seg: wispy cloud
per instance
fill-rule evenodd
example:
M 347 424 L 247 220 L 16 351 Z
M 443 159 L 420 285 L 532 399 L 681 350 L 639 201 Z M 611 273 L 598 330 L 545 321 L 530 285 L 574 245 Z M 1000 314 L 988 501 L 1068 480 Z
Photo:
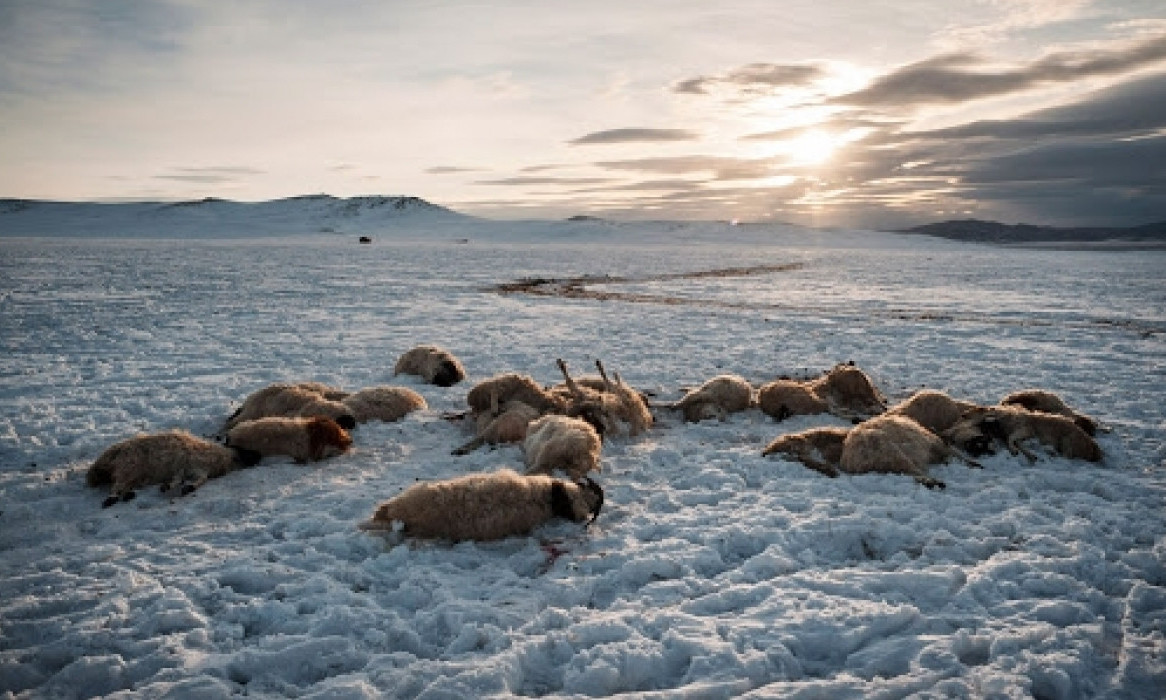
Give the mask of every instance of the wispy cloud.
M 631 159 L 598 162 L 594 164 L 604 169 L 670 175 L 709 174 L 720 180 L 741 180 L 765 178 L 773 175 L 773 161 L 767 158 L 754 159 L 700 155 Z
M 156 175 L 155 179 L 204 184 L 223 184 L 237 182 L 258 175 L 262 175 L 265 171 L 249 167 L 233 166 L 213 166 L 209 167 L 189 167 L 175 168 L 174 172 Z
M 689 141 L 699 139 L 699 134 L 688 130 L 678 129 L 648 128 L 641 128 L 629 127 L 593 132 L 569 141 L 569 145 L 584 145 Z
M 719 75 L 704 75 L 682 80 L 672 86 L 673 92 L 685 94 L 707 94 L 711 88 L 722 86 L 744 91 L 771 91 L 786 88 L 798 88 L 805 87 L 826 76 L 828 72 L 824 64 L 817 63 L 793 64 L 751 63 Z
M 867 88 L 835 98 L 836 103 L 865 107 L 898 108 L 924 105 L 962 102 L 1014 93 L 1049 83 L 1072 82 L 1095 76 L 1117 76 L 1151 66 L 1166 60 L 1166 35 L 1138 41 L 1117 48 L 1052 52 L 1026 65 L 1001 69 L 993 68 L 987 60 L 977 54 L 966 52 L 946 54 L 907 65 L 878 78 Z
M 479 168 L 456 166 L 435 166 L 424 169 L 426 174 L 441 175 L 479 172 L 483 172 L 485 169 Z
M 594 177 L 550 177 L 528 176 L 518 176 L 505 178 L 478 180 L 474 180 L 474 184 L 487 185 L 525 186 L 536 185 L 554 185 L 558 186 L 569 185 L 584 185 L 610 182 L 610 178 Z

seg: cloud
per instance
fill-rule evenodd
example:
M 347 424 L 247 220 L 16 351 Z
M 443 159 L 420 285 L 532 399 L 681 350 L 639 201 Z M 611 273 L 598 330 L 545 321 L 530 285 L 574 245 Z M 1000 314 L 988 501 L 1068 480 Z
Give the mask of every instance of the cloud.
M 787 88 L 798 88 L 807 87 L 828 74 L 825 65 L 820 63 L 788 64 L 754 63 L 742 66 L 723 75 L 699 76 L 679 81 L 672 86 L 672 92 L 683 94 L 707 94 L 710 87 L 725 86 L 746 91 L 771 90 Z
M 572 145 L 614 144 L 621 143 L 689 141 L 698 139 L 699 135 L 691 131 L 676 129 L 635 128 L 618 128 L 591 133 L 567 142 Z
M 264 171 L 248 167 L 232 166 L 215 166 L 211 167 L 190 167 L 176 168 L 174 173 L 155 175 L 153 179 L 160 179 L 202 184 L 223 184 L 237 182 L 251 176 L 264 174 Z
M 1004 70 L 992 70 L 980 55 L 967 52 L 949 53 L 905 66 L 877 79 L 867 88 L 835 98 L 836 103 L 866 107 L 898 108 L 932 104 L 955 103 L 1013 93 L 1050 83 L 1071 82 L 1094 76 L 1120 75 L 1153 65 L 1166 59 L 1166 35 L 1145 40 L 1136 41 L 1117 48 L 1092 50 L 1084 49 L 1051 53 L 1026 65 Z
M 528 176 L 518 176 L 505 178 L 481 180 L 476 180 L 473 184 L 488 185 L 504 185 L 508 186 L 525 185 L 586 185 L 610 182 L 611 178 L 593 177 L 550 177 Z
M 443 175 L 476 172 L 481 172 L 484 170 L 480 168 L 453 166 L 435 166 L 424 169 L 426 174 Z
M 670 175 L 705 174 L 711 173 L 718 180 L 758 179 L 772 176 L 774 163 L 773 159 L 750 159 L 727 157 L 696 155 L 692 156 L 661 157 L 597 162 L 595 165 L 604 169 Z

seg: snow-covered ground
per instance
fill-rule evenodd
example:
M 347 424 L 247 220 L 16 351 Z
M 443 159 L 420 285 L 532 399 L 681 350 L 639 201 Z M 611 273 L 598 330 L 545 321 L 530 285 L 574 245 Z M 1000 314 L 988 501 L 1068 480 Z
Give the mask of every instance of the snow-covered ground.
M 635 694 L 639 697 L 1161 697 L 1166 683 L 1166 251 L 1021 251 L 886 234 L 717 225 L 433 221 L 375 228 L 373 245 L 358 245 L 351 232 L 290 237 L 108 238 L 119 230 L 89 229 L 90 238 L 0 238 L 0 697 L 217 697 L 234 694 L 340 698 Z M 981 471 L 950 464 L 934 470 L 948 488 L 932 492 L 899 475 L 826 478 L 798 464 L 759 456 L 776 435 L 832 422 L 826 416 L 777 422 L 756 411 L 691 426 L 662 410 L 648 434 L 605 444 L 601 476 L 608 504 L 589 530 L 560 521 L 528 537 L 487 544 L 389 543 L 354 528 L 381 501 L 416 481 L 522 465 L 516 446 L 451 457 L 468 432 L 441 414 L 461 410 L 471 382 L 507 370 L 555 383 L 557 356 L 584 373 L 596 357 L 663 401 L 720 372 L 736 372 L 758 385 L 781 374 L 807 375 L 853 359 L 895 400 L 924 385 L 983 403 L 1031 385 L 1053 389 L 1112 429 L 1101 436 L 1103 464 L 990 456 Z M 431 405 L 399 423 L 361 425 L 351 454 L 309 467 L 275 459 L 210 482 L 191 496 L 170 500 L 152 488 L 108 510 L 83 476 L 105 446 L 137 432 L 180 427 L 211 435 L 243 396 L 272 381 L 318 379 L 350 389 L 387 382 L 413 386 Z M 626 276 L 603 291 L 669 298 L 670 303 L 498 295 L 487 287 L 519 277 Z M 422 341 L 443 344 L 464 360 L 471 381 L 444 390 L 390 374 L 397 355 Z M 790 270 L 745 276 L 678 277 L 675 273 L 797 263 Z

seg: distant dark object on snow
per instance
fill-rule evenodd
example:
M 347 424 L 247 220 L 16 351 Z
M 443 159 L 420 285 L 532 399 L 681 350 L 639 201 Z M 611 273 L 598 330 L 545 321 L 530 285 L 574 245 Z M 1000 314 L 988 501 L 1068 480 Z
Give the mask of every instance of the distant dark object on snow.
M 358 240 L 360 244 L 372 244 L 372 238 L 368 236 L 360 236 Z
M 1166 222 L 1158 222 L 1132 227 L 1085 227 L 1065 228 L 1024 224 L 1010 225 L 992 221 L 967 219 L 944 221 L 901 230 L 894 232 L 922 234 L 965 241 L 992 243 L 1091 243 L 1105 241 L 1121 241 L 1145 243 L 1166 243 Z

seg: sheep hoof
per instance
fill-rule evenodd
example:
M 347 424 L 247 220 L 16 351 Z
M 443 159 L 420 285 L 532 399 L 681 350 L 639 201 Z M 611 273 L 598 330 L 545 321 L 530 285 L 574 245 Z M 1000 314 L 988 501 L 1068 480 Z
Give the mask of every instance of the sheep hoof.
M 916 480 L 922 485 L 930 489 L 946 489 L 946 484 L 940 480 L 928 477 L 917 477 Z
M 184 496 L 188 495 L 192 493 L 196 490 L 195 486 L 191 484 L 183 484 L 180 490 L 180 496 Z
M 102 508 L 107 508 L 119 502 L 120 496 L 113 495 L 106 498 L 102 503 Z
M 121 501 L 127 501 L 133 500 L 136 496 L 136 492 L 131 490 L 123 493 L 121 497 Z

